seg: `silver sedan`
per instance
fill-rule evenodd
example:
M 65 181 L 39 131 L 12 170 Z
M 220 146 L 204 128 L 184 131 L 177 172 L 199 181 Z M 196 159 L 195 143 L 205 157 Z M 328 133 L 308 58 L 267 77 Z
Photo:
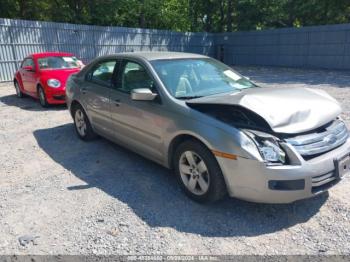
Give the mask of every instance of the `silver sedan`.
M 276 203 L 286 203 L 313 196 L 325 191 L 338 182 L 349 172 L 350 158 L 350 141 L 346 126 L 339 116 L 341 112 L 338 102 L 323 91 L 306 88 L 278 88 L 260 87 L 227 66 L 212 58 L 195 54 L 164 52 L 141 52 L 139 53 L 125 53 L 100 57 L 94 60 L 81 71 L 71 76 L 68 81 L 66 91 L 67 104 L 74 121 L 77 134 L 82 140 L 91 140 L 98 134 L 132 150 L 166 167 L 174 170 L 185 193 L 194 200 L 201 202 L 215 201 L 227 195 L 255 202 Z

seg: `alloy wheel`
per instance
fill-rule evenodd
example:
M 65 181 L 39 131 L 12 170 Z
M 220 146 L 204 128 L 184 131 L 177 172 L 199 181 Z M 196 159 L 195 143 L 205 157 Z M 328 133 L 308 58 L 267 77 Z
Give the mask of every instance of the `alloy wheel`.
M 77 109 L 75 113 L 75 124 L 78 132 L 80 136 L 84 137 L 86 134 L 87 127 L 84 114 L 81 109 Z
M 207 192 L 209 188 L 210 178 L 208 169 L 203 159 L 199 155 L 192 151 L 186 151 L 182 153 L 182 154 L 179 160 L 179 169 L 181 177 L 183 183 L 190 192 L 196 195 L 203 195 Z
M 16 92 L 17 97 L 21 97 L 21 91 L 17 82 L 15 80 L 15 85 L 14 83 Z
M 44 92 L 42 88 L 39 88 L 39 98 L 41 105 L 46 105 L 46 100 Z

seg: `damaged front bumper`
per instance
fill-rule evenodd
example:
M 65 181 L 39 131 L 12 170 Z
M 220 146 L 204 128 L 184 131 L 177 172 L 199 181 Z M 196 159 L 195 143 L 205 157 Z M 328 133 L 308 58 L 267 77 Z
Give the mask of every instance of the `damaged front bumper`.
M 289 165 L 281 165 L 269 166 L 262 162 L 255 160 L 238 157 L 236 161 L 225 158 L 217 157 L 217 160 L 222 170 L 230 196 L 254 202 L 269 203 L 288 203 L 307 198 L 312 197 L 325 191 L 341 180 L 341 176 L 349 174 L 350 150 L 350 139 L 349 137 L 343 145 L 331 151 L 309 160 L 303 159 L 291 145 L 290 150 L 298 159 L 297 164 Z

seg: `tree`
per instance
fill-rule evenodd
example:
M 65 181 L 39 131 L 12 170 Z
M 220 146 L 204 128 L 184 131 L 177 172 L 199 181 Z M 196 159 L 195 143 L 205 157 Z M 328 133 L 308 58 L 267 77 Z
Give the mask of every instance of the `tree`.
M 238 30 L 254 30 L 298 26 L 305 26 L 327 24 L 350 23 L 350 0 L 344 0 L 0 0 L 0 17 L 62 22 L 85 24 L 163 29 L 182 31 L 230 32 Z

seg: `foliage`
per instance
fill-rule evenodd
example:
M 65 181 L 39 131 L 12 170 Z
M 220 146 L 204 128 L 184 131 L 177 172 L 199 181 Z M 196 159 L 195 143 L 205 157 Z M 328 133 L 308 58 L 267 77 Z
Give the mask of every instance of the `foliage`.
M 297 27 L 313 25 L 344 23 L 350 23 L 350 0 L 345 0 L 0 0 L 0 17 L 11 18 L 63 22 L 86 24 L 118 26 L 165 29 L 180 31 L 196 31 L 219 32 L 242 30 L 254 30 L 285 27 Z

